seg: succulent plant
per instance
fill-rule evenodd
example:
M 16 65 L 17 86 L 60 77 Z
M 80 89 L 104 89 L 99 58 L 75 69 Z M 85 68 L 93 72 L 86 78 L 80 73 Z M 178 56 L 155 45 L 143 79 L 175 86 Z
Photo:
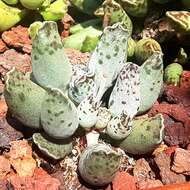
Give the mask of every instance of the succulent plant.
M 79 162 L 79 166 L 78 166 L 81 177 L 88 183 L 92 185 L 98 186 L 102 186 L 107 184 L 111 182 L 114 178 L 115 175 L 119 168 L 121 155 L 117 152 L 113 150 L 110 146 L 103 144 L 96 144 L 88 147 L 84 150 L 80 158 Z
M 81 50 L 81 52 L 91 52 L 95 49 L 97 44 L 98 44 L 99 40 L 99 37 L 97 36 L 86 36 L 86 37 L 83 43 Z
M 163 54 L 161 53 L 155 53 L 147 59 L 141 66 L 140 71 L 140 106 L 138 112 L 138 114 L 141 114 L 145 112 L 149 109 L 151 108 L 154 103 L 158 98 L 163 85 Z
M 73 146 L 71 141 L 66 139 L 66 140 L 59 141 L 61 140 L 56 140 L 56 141 L 51 138 L 49 138 L 46 134 L 38 133 L 34 133 L 32 137 L 34 142 L 43 153 L 52 158 L 57 160 L 59 159 L 63 159 L 65 156 L 70 154 L 72 150 Z
M 64 139 L 69 137 L 72 136 L 77 129 L 78 127 L 78 117 L 77 110 L 73 102 L 72 102 L 58 89 L 47 89 L 47 93 L 43 99 L 42 105 L 43 109 L 41 111 L 41 120 L 42 126 L 46 133 L 50 136 L 56 139 Z
M 18 8 L 6 5 L 2 0 L 0 0 L 0 10 L 1 14 L 0 25 L 0 32 L 2 32 L 9 29 L 16 24 L 21 21 L 25 14 L 25 11 Z
M 119 0 L 120 3 L 127 13 L 132 16 L 137 17 L 144 17 L 147 13 L 149 6 L 149 0 Z
M 95 0 L 97 1 L 91 0 L 71 0 L 70 2 L 81 11 L 88 14 L 93 15 L 95 10 L 102 4 L 103 0 Z
M 164 74 L 164 79 L 167 84 L 171 84 L 175 86 L 179 85 L 180 81 L 180 77 L 181 77 L 183 71 L 183 67 L 180 64 L 176 63 L 171 63 L 173 64 L 169 64 L 165 69 Z
M 44 2 L 45 1 L 47 0 L 40 0 L 36 1 L 32 0 L 20 0 L 20 2 L 25 8 L 35 10 L 41 7 Z
M 163 140 L 163 130 L 164 132 L 163 116 L 160 114 L 155 115 L 157 116 L 151 117 L 145 116 L 137 118 L 133 120 L 133 126 L 131 132 L 128 137 L 123 140 L 119 145 L 119 147 L 129 153 L 134 154 L 144 154 L 152 152 Z
M 113 81 L 117 78 L 117 76 L 122 68 L 127 59 L 126 55 L 127 43 L 128 37 L 129 35 L 127 30 L 123 28 L 122 24 L 118 23 L 117 23 L 110 27 L 106 27 L 100 40 L 90 59 L 89 64 L 89 75 L 94 75 L 94 80 L 96 84 L 96 95 L 97 101 L 101 101 L 100 100 L 107 89 L 112 86 Z
M 127 29 L 130 36 L 132 33 L 132 28 L 133 30 L 132 22 L 130 18 L 126 13 L 123 8 L 122 8 L 120 4 L 113 0 L 105 0 L 103 3 L 102 7 L 96 10 L 95 15 L 98 16 L 104 17 L 104 22 L 108 22 L 103 24 L 105 25 L 104 26 L 112 25 L 118 22 L 122 22 L 123 23 L 123 27 Z
M 39 11 L 42 16 L 43 16 L 44 20 L 49 21 L 55 21 L 59 20 L 64 17 L 64 16 L 66 13 L 68 9 L 68 6 L 66 0 L 57 0 L 47 6 L 46 7 L 42 7 Z
M 167 17 L 177 32 L 184 34 L 189 34 L 190 30 L 190 12 L 186 11 L 167 11 L 166 14 Z
M 3 0 L 4 2 L 10 5 L 15 5 L 20 1 L 16 0 Z
M 87 36 L 99 37 L 102 33 L 102 31 L 91 26 L 88 27 L 70 36 L 65 39 L 64 40 L 64 47 L 67 48 L 72 48 L 76 49 L 81 50 L 82 46 L 83 46 L 83 42 L 84 42 Z
M 56 23 L 52 21 L 47 21 L 46 23 L 45 21 L 39 30 L 38 33 L 33 41 L 32 50 L 32 63 L 33 75 L 38 84 L 44 87 L 49 87 L 58 88 L 64 91 L 67 89 L 71 78 L 71 66 L 67 57 L 65 53 L 64 54 L 64 50 L 61 39 L 59 35 Z
M 118 23 L 110 27 L 106 27 L 100 40 L 90 59 L 88 66 L 89 70 L 87 76 L 94 76 L 95 86 L 96 87 L 93 93 L 88 97 L 81 102 L 78 107 L 79 117 L 79 122 L 82 127 L 87 128 L 93 127 L 97 121 L 98 107 L 100 104 L 101 99 L 103 95 L 108 88 L 112 86 L 113 81 L 117 78 L 117 76 L 120 71 L 126 60 L 126 52 L 128 33 L 122 26 L 122 25 Z
M 8 72 L 6 76 L 5 91 L 4 90 L 5 99 L 11 113 L 21 122 L 29 127 L 36 128 L 40 128 L 40 115 L 43 98 L 45 95 L 45 90 L 31 81 L 29 77 L 29 75 L 25 75 L 21 72 L 16 70 L 17 69 L 14 69 L 9 72 Z
M 150 38 L 146 38 L 148 39 L 142 39 L 137 42 L 135 48 L 135 52 L 134 52 L 137 63 L 140 65 L 146 61 L 150 56 L 156 52 L 162 52 L 160 44 L 155 40 Z

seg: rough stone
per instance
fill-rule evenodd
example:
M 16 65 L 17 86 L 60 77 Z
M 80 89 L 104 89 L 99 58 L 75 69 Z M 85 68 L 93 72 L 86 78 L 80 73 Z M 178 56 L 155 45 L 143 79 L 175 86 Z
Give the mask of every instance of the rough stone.
M 24 27 L 20 25 L 19 26 L 11 28 L 11 30 L 3 32 L 2 37 L 3 41 L 7 44 L 7 46 L 20 50 L 21 50 L 26 53 L 31 53 L 32 47 L 32 43 L 28 33 L 28 28 Z

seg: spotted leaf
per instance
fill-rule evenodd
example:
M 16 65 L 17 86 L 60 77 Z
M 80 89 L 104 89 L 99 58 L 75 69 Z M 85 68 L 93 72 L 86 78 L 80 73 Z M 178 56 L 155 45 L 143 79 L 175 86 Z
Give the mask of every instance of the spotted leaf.
M 4 94 L 6 102 L 8 106 L 9 110 L 13 115 L 16 118 L 25 125 L 34 128 L 40 128 L 40 114 L 43 98 L 45 94 L 45 90 L 39 86 L 34 83 L 29 79 L 29 75 L 23 73 L 15 69 L 13 69 L 7 73 L 6 78 Z
M 42 103 L 43 108 L 41 112 L 41 120 L 42 126 L 46 133 L 54 138 L 59 139 L 64 139 L 69 137 L 74 134 L 74 133 L 78 127 L 78 121 L 77 110 L 74 104 L 58 89 L 48 89 L 46 94 Z
M 32 50 L 32 64 L 33 74 L 38 84 L 39 84 L 44 87 L 48 87 L 50 86 L 55 88 L 59 88 L 63 91 L 65 90 L 70 80 L 71 76 L 71 66 L 65 53 L 64 52 L 63 44 L 59 35 L 56 23 L 52 21 L 45 21 L 39 30 L 38 33 L 33 41 Z
M 140 95 L 141 93 L 140 102 L 140 107 L 138 113 L 139 114 L 141 114 L 151 108 L 154 103 L 158 98 L 163 84 L 163 54 L 161 53 L 155 53 L 147 59 L 141 67 L 140 70 Z

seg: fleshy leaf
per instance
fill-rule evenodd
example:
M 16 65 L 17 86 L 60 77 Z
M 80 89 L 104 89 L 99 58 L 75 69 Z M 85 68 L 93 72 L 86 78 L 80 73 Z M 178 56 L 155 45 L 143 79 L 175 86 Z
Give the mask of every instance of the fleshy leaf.
M 140 75 L 139 77 L 140 71 L 140 67 L 132 63 L 126 63 L 128 64 L 124 65 L 118 76 L 116 83 L 110 96 L 109 103 L 109 108 L 111 112 L 114 116 L 119 115 L 121 115 L 123 111 L 131 118 L 133 118 L 137 112 L 140 105 Z
M 125 138 L 130 134 L 131 128 L 130 118 L 129 118 L 126 113 L 125 115 L 124 113 L 120 116 L 116 116 L 111 119 L 108 123 L 107 125 L 106 132 L 112 139 L 120 140 Z
M 89 64 L 89 75 L 95 74 L 96 91 L 96 95 L 97 101 L 101 101 L 100 100 L 107 89 L 111 86 L 113 82 L 116 78 L 124 64 L 126 60 L 126 55 L 127 43 L 128 37 L 129 35 L 127 30 L 123 28 L 121 23 L 117 23 L 113 25 L 113 26 L 105 28 L 102 36 L 96 48 L 91 57 Z
M 100 130 L 106 128 L 108 123 L 111 119 L 112 115 L 109 109 L 108 109 L 104 107 L 100 107 L 98 110 L 97 121 L 95 125 L 95 128 Z
M 45 93 L 44 89 L 34 83 L 29 79 L 29 75 L 25 75 L 21 72 L 14 69 L 7 73 L 6 78 L 5 89 L 4 93 L 6 102 L 10 111 L 13 115 L 16 118 L 25 125 L 35 128 L 40 128 L 40 118 L 41 106 Z
M 149 118 L 148 116 L 144 117 L 141 117 L 133 120 L 133 126 L 130 135 L 126 138 L 120 143 L 119 147 L 123 149 L 127 152 L 133 154 L 144 154 L 149 153 L 152 151 L 162 142 L 163 138 L 164 125 L 163 122 L 163 116 L 160 114 L 157 115 Z
M 60 139 L 64 139 L 69 137 L 72 136 L 77 129 L 78 127 L 78 121 L 77 110 L 74 104 L 58 89 L 48 89 L 46 94 L 42 103 L 43 108 L 41 112 L 41 120 L 42 126 L 46 133 L 53 137 L 53 138 Z
M 80 158 L 79 163 L 79 171 L 81 175 L 82 178 L 88 183 L 95 186 L 101 186 L 105 185 L 109 183 L 114 179 L 115 175 L 119 168 L 121 155 L 117 152 L 112 149 L 108 145 L 102 144 L 97 144 L 89 146 L 85 149 Z
M 134 64 L 130 63 L 124 65 L 117 79 L 116 83 L 112 92 L 110 96 L 109 103 L 109 109 L 111 113 L 112 113 L 114 117 L 112 118 L 108 124 L 107 128 L 107 132 L 109 136 L 117 140 L 125 138 L 129 135 L 131 127 L 131 122 L 133 118 L 136 114 L 139 108 L 140 104 L 140 67 Z
M 93 78 L 91 77 L 92 78 L 87 77 L 87 69 L 86 65 L 78 64 L 72 66 L 72 76 L 71 81 L 69 87 L 68 94 L 70 98 L 74 103 L 78 104 L 89 95 L 93 92 L 95 88 L 95 84 Z
M 62 141 L 58 140 L 54 141 L 53 140 L 48 138 L 47 135 L 39 133 L 34 133 L 33 136 L 33 140 L 36 145 L 37 145 L 40 150 L 48 156 L 54 159 L 61 159 L 65 157 L 67 155 L 71 153 L 72 149 L 72 143 L 70 141 L 66 140 Z
M 175 86 L 176 86 L 180 84 L 180 79 L 183 72 L 183 68 L 180 64 L 176 63 L 171 63 L 173 64 L 169 64 L 165 69 L 164 74 L 164 79 L 167 84 L 171 84 Z
M 63 91 L 65 90 L 70 80 L 71 76 L 71 66 L 65 53 L 64 52 L 63 44 L 59 35 L 56 23 L 52 21 L 47 21 L 43 23 L 43 24 L 40 28 L 38 32 L 38 33 L 33 41 L 32 52 L 32 64 L 33 74 L 36 80 L 41 86 L 46 87 L 52 87 L 61 89 Z
M 98 112 L 98 108 L 99 106 L 96 100 L 95 99 L 93 94 L 91 94 L 85 98 L 79 105 L 77 109 L 78 110 L 79 124 L 84 128 L 90 128 L 94 126 L 96 124 L 98 117 L 97 118 Z
M 138 113 L 139 114 L 141 114 L 151 108 L 154 103 L 158 98 L 163 84 L 163 54 L 161 53 L 155 53 L 147 59 L 141 67 L 140 70 L 140 92 L 141 96 L 140 101 L 140 107 Z

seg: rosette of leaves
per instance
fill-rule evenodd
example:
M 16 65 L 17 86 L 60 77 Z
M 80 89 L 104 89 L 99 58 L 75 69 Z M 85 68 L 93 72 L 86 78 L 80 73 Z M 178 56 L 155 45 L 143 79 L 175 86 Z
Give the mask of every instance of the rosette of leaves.
M 87 76 L 94 76 L 95 88 L 90 96 L 84 99 L 78 106 L 79 122 L 83 128 L 89 128 L 93 126 L 96 122 L 99 104 L 103 95 L 109 87 L 111 87 L 113 82 L 117 77 L 126 60 L 126 52 L 128 35 L 128 31 L 122 27 L 122 24 L 118 23 L 110 27 L 106 27 L 101 38 L 90 59 L 88 66 L 89 70 Z M 87 124 L 88 120 L 90 123 L 90 118 L 93 118 L 91 123 Z M 88 109 L 87 110 L 85 104 L 87 105 Z
M 53 139 L 70 139 L 77 129 L 78 127 L 78 118 L 77 109 L 72 101 L 68 98 L 66 93 L 71 77 L 71 66 L 64 52 L 63 48 L 57 28 L 56 23 L 51 21 L 52 22 L 44 22 L 38 31 L 33 43 L 32 58 L 33 73 L 34 81 L 38 84 L 36 84 L 30 80 L 30 75 L 25 75 L 18 71 L 14 70 L 9 72 L 6 77 L 5 98 L 11 113 L 24 124 L 30 127 L 37 128 L 43 128 L 46 133 Z M 39 135 L 35 138 L 35 142 L 42 151 L 47 153 L 50 157 L 58 159 L 63 156 L 69 153 L 71 145 L 68 144 L 58 145 L 52 142 L 48 144 L 48 140 Z M 41 83 L 41 86 L 37 85 Z
M 101 186 L 105 185 L 109 183 L 113 180 L 115 175 L 119 168 L 121 156 L 121 154 L 120 154 L 114 150 L 109 146 L 104 144 L 96 144 L 88 147 L 83 151 L 80 157 L 79 164 L 78 169 L 79 167 L 79 172 L 81 176 L 88 184 L 96 186 Z

